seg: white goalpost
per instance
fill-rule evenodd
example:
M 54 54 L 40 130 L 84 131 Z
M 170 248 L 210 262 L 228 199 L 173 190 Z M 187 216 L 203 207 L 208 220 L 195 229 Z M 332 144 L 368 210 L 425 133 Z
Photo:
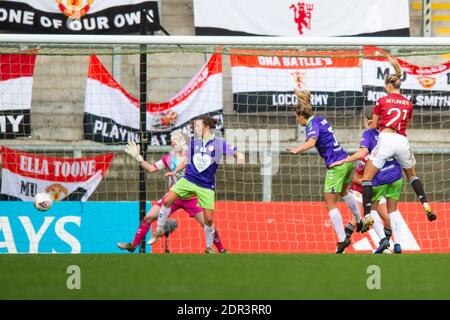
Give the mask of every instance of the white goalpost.
M 36 43 L 59 44 L 102 44 L 115 45 L 136 44 L 159 45 L 213 45 L 217 46 L 224 45 L 265 46 L 300 46 L 304 45 L 309 46 L 362 46 L 366 45 L 377 46 L 394 46 L 398 47 L 407 46 L 437 46 L 448 47 L 450 43 L 449 39 L 445 37 L 254 37 L 250 36 L 246 37 L 236 36 L 151 36 L 129 35 L 68 35 L 2 34 L 0 36 L 0 42 L 5 43 Z

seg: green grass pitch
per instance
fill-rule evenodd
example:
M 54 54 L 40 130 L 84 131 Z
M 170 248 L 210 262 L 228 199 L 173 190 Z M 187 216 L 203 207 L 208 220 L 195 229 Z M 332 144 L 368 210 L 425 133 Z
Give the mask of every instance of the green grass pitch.
M 356 255 L 256 254 L 200 255 L 164 255 L 136 254 L 92 255 L 4 255 L 0 257 L 0 299 L 450 299 L 450 255 L 443 254 L 373 255 Z M 69 276 L 66 272 L 69 265 L 78 265 L 81 271 L 81 290 L 68 290 L 66 283 Z M 380 267 L 381 289 L 368 290 L 367 281 L 372 274 L 367 273 L 367 268 L 372 265 Z

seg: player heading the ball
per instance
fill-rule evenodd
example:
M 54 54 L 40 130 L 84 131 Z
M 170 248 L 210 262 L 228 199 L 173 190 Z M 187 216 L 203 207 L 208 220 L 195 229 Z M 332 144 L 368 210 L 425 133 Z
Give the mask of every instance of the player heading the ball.
M 402 171 L 398 162 L 393 159 L 389 159 L 375 176 L 373 182 L 375 194 L 372 200 L 372 205 L 371 216 L 374 221 L 373 225 L 376 233 L 380 238 L 379 246 L 374 253 L 381 253 L 390 246 L 389 239 L 393 235 L 396 242 L 394 248 L 394 253 L 401 253 L 401 248 L 399 243 L 400 235 L 396 221 L 391 224 L 391 217 L 395 220 L 399 213 L 397 211 L 397 205 L 402 187 Z M 350 190 L 362 211 L 362 179 L 366 162 L 369 158 L 370 152 L 376 147 L 380 133 L 378 129 L 372 127 L 373 108 L 369 107 L 365 109 L 364 126 L 367 129 L 362 133 L 359 150 L 351 156 L 345 159 L 332 164 L 331 166 L 339 165 L 346 162 L 351 162 L 359 160 L 358 165 L 355 172 Z M 384 222 L 384 229 L 380 217 L 380 215 Z
M 394 158 L 400 165 L 403 169 L 416 194 L 421 202 L 425 212 L 429 221 L 435 220 L 437 216 L 433 213 L 429 204 L 422 184 L 416 174 L 415 167 L 416 161 L 406 134 L 406 130 L 409 120 L 412 118 L 413 106 L 410 100 L 400 94 L 401 80 L 402 71 L 398 61 L 389 55 L 387 56 L 396 73 L 385 76 L 385 89 L 387 96 L 378 99 L 373 113 L 372 126 L 380 131 L 378 142 L 376 146 L 372 151 L 366 164 L 362 180 L 362 188 L 364 212 L 365 217 L 370 216 L 373 193 L 373 179 L 378 172 L 390 158 Z

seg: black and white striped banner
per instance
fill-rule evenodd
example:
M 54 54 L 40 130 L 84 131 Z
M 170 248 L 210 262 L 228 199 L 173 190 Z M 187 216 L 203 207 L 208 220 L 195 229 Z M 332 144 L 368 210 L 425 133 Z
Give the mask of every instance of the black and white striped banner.
M 112 76 L 96 56 L 91 56 L 85 97 L 84 118 L 84 139 L 109 144 L 124 144 L 132 140 L 140 142 L 140 115 L 139 100 L 128 93 Z M 170 145 L 170 132 L 179 129 L 190 131 L 190 121 L 196 117 L 206 114 L 216 117 L 219 121 L 218 130 L 223 130 L 222 61 L 221 54 L 213 54 L 195 77 L 177 94 L 167 102 L 157 103 L 147 103 L 147 114 L 146 129 L 150 136 L 150 144 L 155 146 L 162 145 Z
M 0 54 L 0 139 L 13 139 L 30 135 L 30 113 L 33 79 L 36 55 L 31 53 L 24 54 Z

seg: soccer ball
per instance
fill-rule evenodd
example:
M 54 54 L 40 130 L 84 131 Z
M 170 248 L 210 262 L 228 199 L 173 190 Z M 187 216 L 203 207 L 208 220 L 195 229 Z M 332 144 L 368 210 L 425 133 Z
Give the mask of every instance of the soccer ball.
M 35 195 L 34 200 L 34 206 L 37 210 L 42 211 L 46 211 L 52 207 L 53 201 L 51 197 L 48 193 L 46 193 L 42 192 L 44 193 L 39 193 Z
M 168 219 L 165 224 L 164 227 L 164 234 L 166 237 L 168 236 L 177 229 L 178 225 L 176 220 L 172 219 Z

